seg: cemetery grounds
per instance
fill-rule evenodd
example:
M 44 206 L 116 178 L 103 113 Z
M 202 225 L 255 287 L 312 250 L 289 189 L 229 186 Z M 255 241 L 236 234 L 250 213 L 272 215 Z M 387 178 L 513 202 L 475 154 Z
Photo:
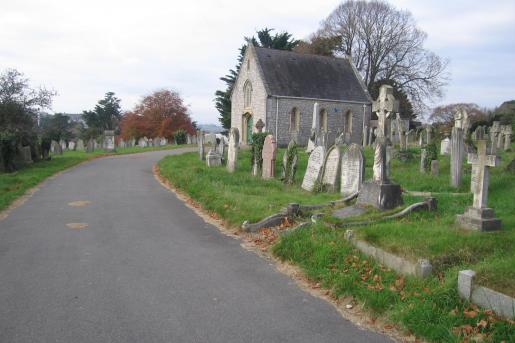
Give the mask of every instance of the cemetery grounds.
M 470 164 L 465 166 L 462 186 L 457 189 L 450 186 L 450 156 L 438 156 L 440 163 L 440 176 L 420 173 L 420 149 L 412 148 L 413 159 L 405 163 L 393 158 L 391 164 L 391 179 L 402 186 L 405 206 L 425 199 L 429 195 L 409 192 L 431 192 L 438 202 L 438 210 L 434 212 L 414 212 L 402 218 L 359 227 L 352 227 L 358 238 L 412 261 L 422 258 L 429 259 L 433 266 L 433 276 L 425 279 L 399 275 L 363 255 L 344 239 L 345 230 L 336 227 L 345 221 L 331 216 L 331 210 L 326 210 L 320 222 L 281 235 L 281 231 L 291 228 L 295 223 L 287 223 L 278 228 L 262 230 L 250 238 L 277 259 L 299 266 L 314 288 L 323 288 L 334 301 L 350 297 L 356 306 L 366 308 L 369 324 L 382 322 L 384 330 L 399 330 L 406 336 L 415 336 L 436 342 L 449 342 L 479 340 L 496 342 L 515 341 L 515 322 L 499 318 L 491 311 L 481 309 L 460 299 L 457 290 L 458 270 L 473 269 L 478 273 L 476 280 L 480 284 L 511 296 L 515 296 L 515 175 L 504 170 L 508 163 L 515 158 L 515 152 L 501 152 L 501 166 L 491 168 L 488 205 L 495 209 L 496 216 L 502 220 L 501 231 L 487 233 L 464 231 L 455 226 L 455 216 L 473 203 L 470 191 Z M 166 157 L 158 163 L 160 175 L 212 216 L 223 221 L 225 226 L 236 233 L 245 220 L 253 223 L 279 211 L 289 203 L 321 204 L 342 198 L 338 193 L 308 193 L 300 188 L 309 156 L 299 148 L 299 162 L 294 185 L 284 185 L 279 179 L 284 149 L 279 149 L 276 162 L 276 179 L 266 180 L 251 175 L 250 151 L 246 150 L 239 151 L 237 172 L 229 173 L 224 166 L 208 168 L 198 157 L 198 152 Z M 369 146 L 366 150 L 366 180 L 372 177 L 373 151 Z M 386 214 L 375 210 L 354 219 L 373 219 Z
M 4 210 L 29 190 L 36 186 L 47 178 L 57 173 L 74 166 L 82 162 L 95 158 L 113 155 L 130 154 L 149 151 L 173 149 L 183 147 L 187 147 L 187 145 L 166 145 L 168 146 L 150 147 L 141 148 L 137 146 L 125 148 L 119 148 L 114 152 L 107 153 L 104 149 L 98 149 L 91 153 L 87 153 L 83 151 L 75 151 L 65 150 L 62 155 L 51 154 L 51 161 L 38 161 L 22 169 L 12 173 L 4 173 L 0 172 L 0 211 Z

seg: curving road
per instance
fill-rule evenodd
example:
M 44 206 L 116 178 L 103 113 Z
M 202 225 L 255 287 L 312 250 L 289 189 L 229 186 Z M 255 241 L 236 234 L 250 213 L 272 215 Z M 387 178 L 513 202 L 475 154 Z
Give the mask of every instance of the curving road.
M 299 342 L 388 342 L 386 337 L 359 328 L 342 318 L 331 305 L 299 289 L 292 280 L 277 271 L 269 262 L 242 248 L 237 240 L 224 236 L 214 227 L 206 223 L 154 179 L 152 165 L 167 154 L 182 152 L 175 150 L 102 158 L 85 163 L 43 183 L 35 195 L 0 223 L 0 342 Z

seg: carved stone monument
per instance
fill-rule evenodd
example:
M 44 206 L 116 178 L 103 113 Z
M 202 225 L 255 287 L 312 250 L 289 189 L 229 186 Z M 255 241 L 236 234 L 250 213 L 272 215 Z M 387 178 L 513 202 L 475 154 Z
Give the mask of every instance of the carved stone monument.
M 343 152 L 341 163 L 341 179 L 340 186 L 341 194 L 345 197 L 358 192 L 361 188 L 364 180 L 365 164 L 365 158 L 362 147 L 353 143 Z
M 307 168 L 305 173 L 301 187 L 307 191 L 313 191 L 320 180 L 320 176 L 324 161 L 325 155 L 325 150 L 323 146 L 316 146 L 312 151 L 309 157 L 308 162 Z
M 503 131 L 504 140 L 503 149 L 506 151 L 510 151 L 511 149 L 512 128 L 512 126 L 510 125 L 505 125 Z
M 234 127 L 230 129 L 229 136 L 228 152 L 227 163 L 227 170 L 231 173 L 235 171 L 237 167 L 237 163 L 239 148 L 239 131 L 238 129 Z
M 314 106 L 313 107 L 312 126 L 310 135 L 307 147 L 306 152 L 310 153 L 317 145 L 318 138 L 319 132 L 319 122 L 318 103 L 315 102 Z
M 282 167 L 282 179 L 285 184 L 293 184 L 297 167 L 298 158 L 297 147 L 295 140 L 290 140 L 287 148 L 283 156 Z
M 370 205 L 380 209 L 391 209 L 403 204 L 400 186 L 389 181 L 387 173 L 386 139 L 388 120 L 393 112 L 397 111 L 398 107 L 398 103 L 393 96 L 393 88 L 388 85 L 381 85 L 378 99 L 373 104 L 373 111 L 377 113 L 379 128 L 377 142 L 375 147 L 373 173 L 373 180 L 364 183 L 357 200 L 357 204 Z
M 273 135 L 267 135 L 264 142 L 262 153 L 263 164 L 262 167 L 262 179 L 271 179 L 275 177 L 275 164 L 277 151 L 277 147 L 275 139 Z
M 473 206 L 467 208 L 464 214 L 458 215 L 456 219 L 459 226 L 466 229 L 485 231 L 499 230 L 501 226 L 501 220 L 495 217 L 494 209 L 487 207 L 489 179 L 489 168 L 497 166 L 500 164 L 499 157 L 494 154 L 487 154 L 487 139 L 480 139 L 476 142 L 477 146 L 477 154 L 471 153 L 468 154 L 468 163 L 472 165 L 471 188 L 473 195 Z
M 112 130 L 105 130 L 104 132 L 105 146 L 104 148 L 108 151 L 115 151 L 115 138 L 114 131 Z
M 333 145 L 328 151 L 325 158 L 322 175 L 322 184 L 325 190 L 329 192 L 337 192 L 338 188 L 341 157 L 342 155 L 340 150 L 341 146 L 337 145 Z
M 208 167 L 217 166 L 221 166 L 222 164 L 222 158 L 220 154 L 213 148 L 211 148 L 208 153 L 206 157 L 206 163 Z
M 451 138 L 451 156 L 450 160 L 451 166 L 451 185 L 454 187 L 459 187 L 461 184 L 463 172 L 463 162 L 465 150 L 464 141 L 463 118 L 463 111 L 457 111 L 455 115 L 455 125 L 452 129 Z
M 443 155 L 449 155 L 451 150 L 450 151 L 451 145 L 451 140 L 447 137 L 441 141 L 440 150 L 440 154 Z
M 204 143 L 204 132 L 200 131 L 197 131 L 198 140 L 198 144 L 199 156 L 200 160 L 205 160 Z

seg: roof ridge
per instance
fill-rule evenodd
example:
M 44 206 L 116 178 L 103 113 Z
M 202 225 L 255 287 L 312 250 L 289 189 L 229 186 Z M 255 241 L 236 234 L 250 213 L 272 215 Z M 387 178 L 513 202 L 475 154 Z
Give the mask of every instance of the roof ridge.
M 254 46 L 255 49 L 258 49 L 272 51 L 283 53 L 287 53 L 304 56 L 309 56 L 313 57 L 330 59 L 335 60 L 349 61 L 350 63 L 349 59 L 347 55 L 343 56 L 330 56 L 322 55 L 307 53 L 299 52 L 291 50 L 277 49 L 264 47 Z

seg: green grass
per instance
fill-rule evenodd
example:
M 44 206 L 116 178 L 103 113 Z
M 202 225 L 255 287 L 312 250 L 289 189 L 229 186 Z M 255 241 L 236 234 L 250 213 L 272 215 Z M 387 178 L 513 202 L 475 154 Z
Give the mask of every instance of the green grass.
M 51 161 L 41 161 L 30 165 L 20 170 L 13 173 L 0 173 L 0 211 L 6 208 L 29 189 L 35 186 L 47 178 L 59 172 L 86 160 L 108 154 L 103 150 L 97 150 L 92 153 L 87 153 L 79 151 L 66 151 L 61 155 L 52 155 Z M 180 147 L 175 145 L 168 145 L 163 147 L 152 147 L 142 148 L 138 147 L 124 148 L 117 149 L 116 153 L 109 153 L 118 155 L 123 154 L 129 154 L 147 151 L 170 149 Z
M 335 297 L 352 296 L 364 303 L 371 312 L 398 323 L 414 334 L 436 342 L 455 342 L 464 338 L 456 328 L 473 326 L 474 335 L 485 334 L 487 341 L 515 341 L 515 328 L 510 322 L 493 320 L 488 312 L 480 311 L 473 317 L 465 315 L 468 305 L 458 297 L 456 286 L 458 270 L 473 269 L 478 272 L 478 281 L 483 285 L 515 296 L 515 205 L 513 201 L 515 192 L 515 176 L 504 172 L 505 166 L 515 157 L 515 153 L 502 153 L 502 166 L 491 169 L 491 179 L 489 204 L 503 221 L 502 231 L 490 233 L 469 232 L 457 229 L 454 224 L 455 216 L 472 203 L 472 195 L 468 194 L 470 182 L 470 166 L 466 166 L 462 187 L 455 189 L 449 185 L 449 158 L 440 156 L 440 177 L 419 173 L 420 151 L 413 148 L 414 159 L 406 163 L 393 159 L 391 165 L 391 178 L 406 190 L 443 193 L 434 195 L 438 201 L 438 210 L 432 213 L 416 212 L 401 219 L 353 228 L 359 237 L 385 249 L 413 260 L 423 257 L 431 259 L 435 269 L 435 276 L 425 280 L 409 277 L 402 277 L 362 255 L 345 241 L 343 229 L 330 229 L 328 225 L 340 222 L 326 214 L 323 224 L 313 225 L 284 236 L 273 246 L 273 253 L 281 259 L 299 265 L 310 279 L 331 290 Z M 323 203 L 338 198 L 338 194 L 310 194 L 299 188 L 307 163 L 307 155 L 301 152 L 296 184 L 286 187 L 278 180 L 265 181 L 250 175 L 249 153 L 244 151 L 240 154 L 238 171 L 230 175 L 223 167 L 207 168 L 195 153 L 167 157 L 159 162 L 162 174 L 207 209 L 216 213 L 232 225 L 240 225 L 243 220 L 257 221 L 292 202 L 307 204 Z M 366 152 L 366 174 L 369 179 L 372 173 L 373 152 L 369 147 Z M 420 201 L 424 198 L 404 194 L 405 205 Z M 372 210 L 358 219 L 378 218 L 383 214 Z M 276 175 L 280 175 L 281 152 L 276 163 Z M 484 319 L 489 324 L 485 327 L 478 327 L 477 323 Z M 467 193 L 458 196 L 444 193 Z M 400 282 L 404 287 L 397 287 Z
M 295 185 L 287 186 L 277 179 L 265 181 L 250 174 L 250 152 L 243 150 L 240 154 L 238 170 L 232 174 L 228 173 L 224 167 L 216 167 L 208 168 L 204 161 L 200 161 L 197 153 L 184 154 L 175 158 L 167 157 L 158 163 L 162 174 L 171 180 L 175 186 L 185 191 L 195 200 L 202 204 L 207 210 L 214 211 L 228 222 L 232 226 L 240 226 L 244 220 L 255 222 L 278 211 L 289 203 L 294 202 L 304 204 L 324 203 L 337 199 L 339 195 L 325 193 L 313 194 L 300 189 L 301 177 L 307 165 L 307 154 L 303 152 L 299 154 L 299 168 L 302 172 L 297 174 Z M 281 174 L 279 158 L 276 162 L 276 176 Z M 277 155 L 282 156 L 282 152 Z

